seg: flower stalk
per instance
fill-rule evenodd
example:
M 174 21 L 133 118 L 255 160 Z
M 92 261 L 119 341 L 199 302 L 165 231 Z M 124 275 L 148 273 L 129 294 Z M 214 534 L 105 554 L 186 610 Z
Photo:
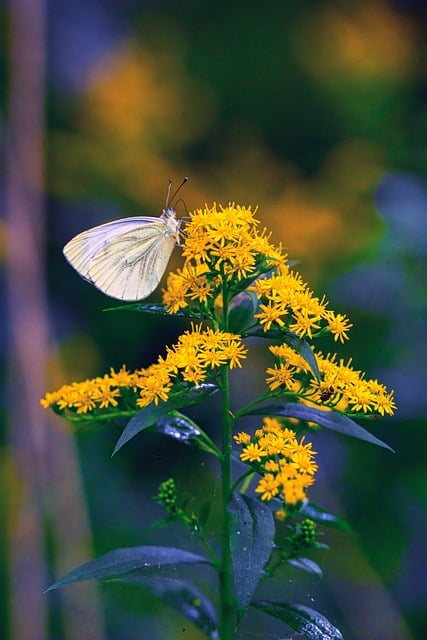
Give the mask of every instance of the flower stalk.
M 94 577 L 126 580 L 128 566 L 139 570 L 144 586 L 186 615 L 210 640 L 231 640 L 250 606 L 281 620 L 308 639 L 323 637 L 326 627 L 330 637 L 339 640 L 343 636 L 319 613 L 297 603 L 256 601 L 256 586 L 289 563 L 320 576 L 321 571 L 314 561 L 301 554 L 323 547 L 317 539 L 316 521 L 326 526 L 342 526 L 342 520 L 310 504 L 308 493 L 318 469 L 312 444 L 304 438 L 321 426 L 382 446 L 388 447 L 352 420 L 394 414 L 394 396 L 378 380 L 372 380 L 332 353 L 322 354 L 313 344 L 316 339 L 329 333 L 335 343 L 347 341 L 351 323 L 344 315 L 333 313 L 324 297 L 315 297 L 298 273 L 294 273 L 282 249 L 271 244 L 266 230 L 260 231 L 252 209 L 231 204 L 225 207 L 206 207 L 190 214 L 185 233 L 183 268 L 169 275 L 159 312 L 188 316 L 191 326 L 151 366 L 131 372 L 124 367 L 92 380 L 66 385 L 44 397 L 41 402 L 72 422 L 91 423 L 132 417 L 116 444 L 115 452 L 148 427 L 215 457 L 219 461 L 221 493 L 221 527 L 218 557 L 209 540 L 209 509 L 189 513 L 189 499 L 181 504 L 173 478 L 162 483 L 156 501 L 166 509 L 166 522 L 179 521 L 203 549 L 204 556 L 173 547 L 140 547 L 112 552 L 71 572 L 51 588 Z M 271 363 L 265 373 L 266 390 L 243 407 L 231 409 L 230 369 L 241 369 L 248 352 L 245 338 L 266 340 Z M 144 570 L 194 562 L 210 564 L 218 573 L 218 601 L 216 606 L 191 583 L 165 579 L 161 572 L 156 586 L 153 580 L 144 581 Z M 181 410 L 215 392 L 221 392 L 221 432 L 216 443 Z M 235 434 L 235 422 L 253 414 L 264 418 L 253 434 L 243 430 Z M 239 447 L 239 459 L 245 470 L 233 482 L 233 443 Z M 153 313 L 153 305 L 130 305 L 128 310 Z
M 221 565 L 219 577 L 220 623 L 219 627 L 221 640 L 232 640 L 235 626 L 235 599 L 233 593 L 233 573 L 231 549 L 232 521 L 229 509 L 232 481 L 232 468 L 231 464 L 233 421 L 231 415 L 230 398 L 229 371 L 227 367 L 223 367 L 221 374 L 222 427 L 222 447 L 221 478 L 222 510 L 221 555 Z

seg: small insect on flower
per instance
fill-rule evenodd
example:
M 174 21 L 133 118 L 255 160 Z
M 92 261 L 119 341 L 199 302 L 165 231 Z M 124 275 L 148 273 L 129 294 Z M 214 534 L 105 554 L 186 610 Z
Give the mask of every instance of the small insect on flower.
M 180 244 L 180 232 L 181 220 L 176 220 L 176 213 L 172 204 L 178 192 L 188 179 L 186 177 L 170 197 L 171 181 L 169 183 L 166 205 L 160 217 L 130 217 L 106 223 L 80 233 L 67 243 L 63 251 L 67 260 L 80 276 L 109 296 L 120 300 L 131 301 L 141 300 L 149 296 L 158 285 L 164 273 L 175 246 Z
M 328 401 L 334 395 L 335 391 L 334 387 L 331 384 L 328 388 L 324 388 L 321 392 L 320 395 L 320 399 L 323 403 L 324 402 Z

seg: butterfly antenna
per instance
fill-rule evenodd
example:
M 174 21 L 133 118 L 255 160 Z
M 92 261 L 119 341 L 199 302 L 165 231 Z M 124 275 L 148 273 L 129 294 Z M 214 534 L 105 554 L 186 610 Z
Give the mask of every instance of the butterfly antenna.
M 182 219 L 186 219 L 185 218 L 189 219 L 190 216 L 189 215 L 188 209 L 185 201 L 181 198 L 175 202 L 175 206 L 179 204 L 179 203 L 183 203 L 182 204 L 185 210 L 186 214 L 186 216 L 183 216 Z
M 173 193 L 171 197 L 170 194 L 172 182 L 172 180 L 169 180 L 167 199 L 166 204 L 166 209 L 169 205 L 171 207 L 174 200 L 181 189 L 188 180 L 188 177 L 185 177 Z
M 169 179 L 167 193 L 166 201 L 165 205 L 165 209 L 167 209 L 169 205 L 170 200 L 170 196 L 172 184 L 172 179 Z

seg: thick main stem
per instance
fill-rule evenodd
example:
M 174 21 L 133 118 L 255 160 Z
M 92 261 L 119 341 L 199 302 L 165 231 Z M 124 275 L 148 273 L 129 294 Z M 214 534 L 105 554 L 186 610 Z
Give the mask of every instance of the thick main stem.
M 231 549 L 232 521 L 228 506 L 231 495 L 232 481 L 231 456 L 232 448 L 232 433 L 233 421 L 231 412 L 230 399 L 229 371 L 228 366 L 223 366 L 221 372 L 222 420 L 222 451 L 223 455 L 221 465 L 222 522 L 221 566 L 219 577 L 220 619 L 219 628 L 221 640 L 233 640 L 235 621 L 235 608 L 233 588 L 233 573 Z M 223 330 L 228 331 L 228 295 L 225 277 L 223 273 L 222 295 L 223 309 Z
M 235 611 L 233 589 L 233 579 L 231 549 L 231 542 L 232 526 L 231 515 L 228 509 L 232 482 L 231 469 L 232 425 L 232 420 L 230 412 L 229 372 L 227 367 L 223 367 L 222 376 L 222 417 L 223 439 L 223 456 L 221 468 L 222 512 L 222 535 L 221 566 L 219 578 L 220 604 L 220 640 L 233 640 L 235 617 Z

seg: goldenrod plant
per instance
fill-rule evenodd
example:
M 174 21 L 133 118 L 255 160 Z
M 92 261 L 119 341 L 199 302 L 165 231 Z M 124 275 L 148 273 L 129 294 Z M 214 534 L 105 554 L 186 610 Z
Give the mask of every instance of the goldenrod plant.
M 309 556 L 327 545 L 320 541 L 323 526 L 347 527 L 347 522 L 312 503 L 308 495 L 318 468 L 310 436 L 322 427 L 387 448 L 386 444 L 359 425 L 355 420 L 394 414 L 393 393 L 332 352 L 324 353 L 315 347 L 316 339 L 329 335 L 333 342 L 345 342 L 352 325 L 347 317 L 331 310 L 325 297 L 316 297 L 292 266 L 281 246 L 275 246 L 250 207 L 230 203 L 225 206 L 213 204 L 191 213 L 182 233 L 183 268 L 169 274 L 162 304 L 136 302 L 115 308 L 189 318 L 189 327 L 150 367 L 129 371 L 125 366 L 93 379 L 67 384 L 43 397 L 41 403 L 73 423 L 87 424 L 128 419 L 113 453 L 148 428 L 204 451 L 219 460 L 221 493 L 220 534 L 217 539 L 209 531 L 209 508 L 194 512 L 188 509 L 188 501 L 173 478 L 165 478 L 154 499 L 165 509 L 165 522 L 180 522 L 192 535 L 194 549 L 154 546 L 116 549 L 75 569 L 54 583 L 49 590 L 90 579 L 111 579 L 137 583 L 179 611 L 211 640 L 232 640 L 249 607 L 276 618 L 307 638 L 340 639 L 343 634 L 322 614 L 301 603 L 257 599 L 257 586 L 290 565 L 322 577 L 321 567 Z M 264 341 L 270 360 L 265 372 L 265 392 L 245 406 L 235 406 L 230 389 L 230 369 L 239 375 L 254 339 Z M 216 442 L 182 410 L 214 394 L 221 407 L 221 436 Z M 195 563 L 214 569 L 218 579 L 217 602 L 213 602 L 189 580 L 175 577 L 178 566 Z M 248 416 L 259 416 L 259 426 L 252 431 L 245 426 Z

